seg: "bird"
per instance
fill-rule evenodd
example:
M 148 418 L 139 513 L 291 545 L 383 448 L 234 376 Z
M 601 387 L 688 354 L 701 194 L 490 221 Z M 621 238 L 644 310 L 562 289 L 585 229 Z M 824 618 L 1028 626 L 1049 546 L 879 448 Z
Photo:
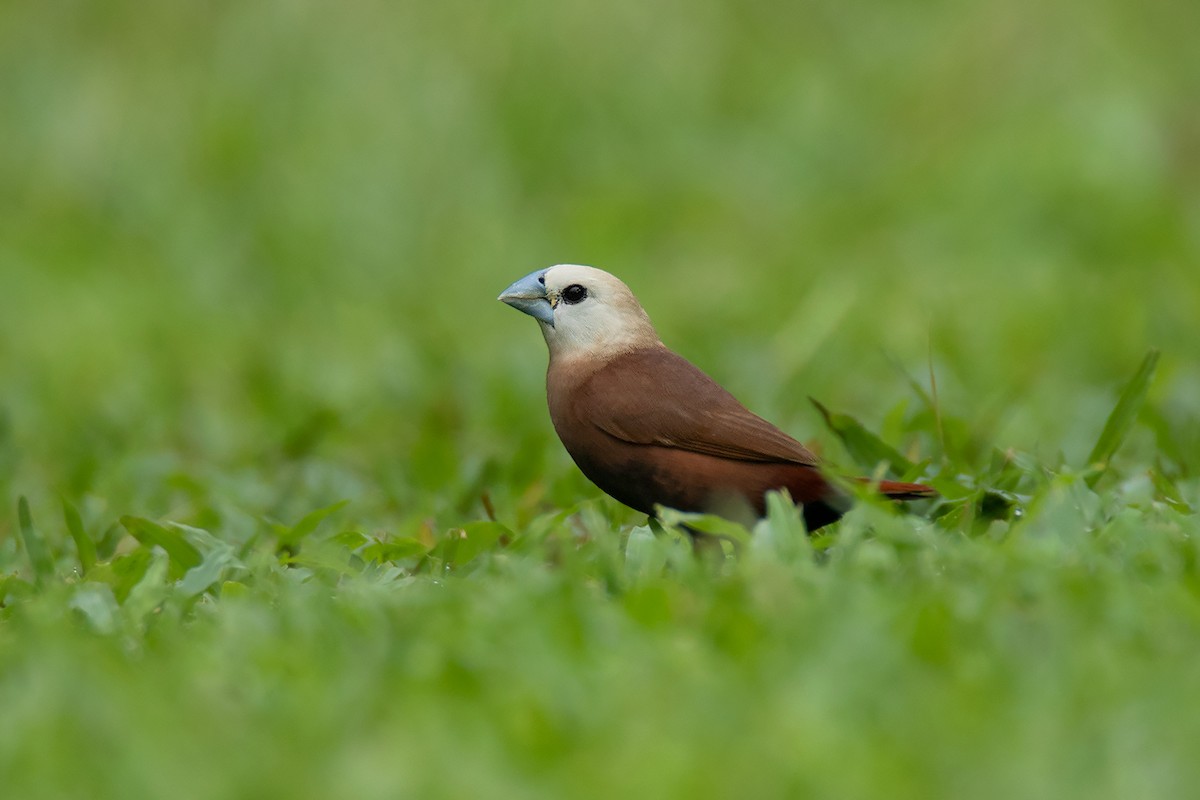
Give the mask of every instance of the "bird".
M 649 316 L 627 285 L 610 273 L 591 266 L 560 264 L 526 274 L 502 292 L 498 300 L 536 319 L 550 353 L 545 384 L 549 414 L 559 439 L 584 476 L 618 502 L 654 518 L 660 505 L 683 512 L 713 514 L 749 525 L 766 515 L 766 495 L 773 490 L 786 490 L 800 509 L 809 532 L 839 519 L 851 507 L 850 496 L 827 478 L 816 455 L 798 441 L 747 408 L 710 376 L 662 343 Z M 907 500 L 936 496 L 936 490 L 921 484 L 879 480 L 877 490 L 888 498 Z

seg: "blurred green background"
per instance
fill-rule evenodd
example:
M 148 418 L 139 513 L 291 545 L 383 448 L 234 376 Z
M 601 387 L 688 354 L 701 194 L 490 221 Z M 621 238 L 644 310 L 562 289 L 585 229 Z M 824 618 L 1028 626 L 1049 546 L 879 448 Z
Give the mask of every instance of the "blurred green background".
M 461 470 L 494 471 L 505 486 L 568 470 L 551 437 L 540 384 L 545 355 L 534 325 L 493 300 L 512 279 L 552 262 L 594 263 L 623 277 L 644 301 L 665 340 L 802 439 L 819 434 L 806 395 L 875 421 L 909 393 L 893 361 L 926 383 L 931 350 L 945 407 L 994 444 L 1085 456 L 1120 381 L 1152 344 L 1166 353 L 1157 395 L 1167 412 L 1183 416 L 1200 391 L 1200 58 L 1188 41 L 1200 18 L 1195 3 L 685 3 L 510 3 L 427 3 L 5 4 L 0 17 L 0 267 L 3 277 L 0 365 L 4 484 L 93 494 L 147 514 L 179 513 L 180 498 L 164 489 L 174 471 L 246 469 L 263 477 L 260 494 L 236 499 L 251 510 L 278 503 L 272 470 L 298 449 L 327 463 L 328 496 L 389 497 L 398 508 L 455 520 L 473 509 L 443 489 Z M 417 450 L 428 474 L 406 467 Z
M 543 403 L 544 347 L 533 322 L 494 301 L 512 279 L 556 262 L 593 263 L 622 277 L 641 298 L 667 344 L 696 362 L 757 411 L 844 462 L 806 397 L 854 414 L 918 458 L 941 459 L 936 437 L 896 421 L 916 412 L 909 376 L 926 385 L 933 364 L 957 469 L 985 462 L 992 447 L 1029 453 L 1046 464 L 1082 467 L 1121 384 L 1152 345 L 1163 351 L 1157 382 L 1122 458 L 1188 479 L 1200 455 L 1200 161 L 1200 6 L 1192 0 L 1032 2 L 495 2 L 33 3 L 0 3 L 0 500 L 11 510 L 26 495 L 37 518 L 53 518 L 60 493 L 79 505 L 86 525 L 102 529 L 123 513 L 170 518 L 244 541 L 266 517 L 289 520 L 347 498 L 347 525 L 410 537 L 483 519 L 486 492 L 506 523 L 597 496 L 556 443 Z M 17 558 L 16 517 L 0 514 L 0 554 Z

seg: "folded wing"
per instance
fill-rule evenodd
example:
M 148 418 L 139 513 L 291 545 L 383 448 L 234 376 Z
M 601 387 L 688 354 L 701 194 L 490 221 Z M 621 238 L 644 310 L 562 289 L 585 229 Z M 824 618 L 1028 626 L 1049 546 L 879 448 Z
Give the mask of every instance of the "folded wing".
M 673 448 L 740 461 L 816 465 L 819 459 L 802 444 L 746 408 L 726 390 L 682 357 L 661 346 L 619 355 L 585 382 L 578 396 L 587 409 L 589 421 L 610 436 L 629 443 Z

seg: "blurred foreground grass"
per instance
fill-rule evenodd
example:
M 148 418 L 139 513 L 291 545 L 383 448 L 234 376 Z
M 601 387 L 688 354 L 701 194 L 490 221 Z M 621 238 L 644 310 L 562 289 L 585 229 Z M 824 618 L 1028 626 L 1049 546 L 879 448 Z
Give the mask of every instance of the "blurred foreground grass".
M 115 2 L 0 5 L 0 502 L 0 780 L 6 797 L 614 796 L 1180 796 L 1197 783 L 1194 656 L 1200 648 L 1195 506 L 1200 500 L 1200 58 L 1191 42 L 1200 14 L 1194 2 L 909 4 L 537 3 L 162 5 Z M 697 564 L 673 536 L 655 538 L 578 476 L 551 433 L 542 395 L 543 347 L 532 323 L 493 301 L 513 277 L 561 260 L 597 264 L 628 280 L 667 340 L 759 411 L 850 468 L 872 470 L 871 448 L 845 447 L 804 398 L 857 418 L 946 488 L 951 501 L 903 518 L 868 504 L 811 546 L 781 514 L 735 561 Z M 1151 346 L 1163 351 L 1156 377 L 1110 470 L 1087 464 L 1121 386 Z M 938 376 L 938 416 L 928 403 L 930 365 Z

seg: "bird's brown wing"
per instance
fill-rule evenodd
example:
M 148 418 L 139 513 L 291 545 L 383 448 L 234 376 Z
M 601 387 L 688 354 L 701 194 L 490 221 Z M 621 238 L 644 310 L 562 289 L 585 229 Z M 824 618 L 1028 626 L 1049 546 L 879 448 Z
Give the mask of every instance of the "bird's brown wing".
M 597 371 L 581 387 L 579 408 L 586 409 L 590 422 L 611 436 L 629 443 L 660 446 L 742 461 L 790 463 L 816 466 L 818 458 L 793 438 L 745 408 L 737 399 L 687 360 L 660 346 L 621 355 Z

